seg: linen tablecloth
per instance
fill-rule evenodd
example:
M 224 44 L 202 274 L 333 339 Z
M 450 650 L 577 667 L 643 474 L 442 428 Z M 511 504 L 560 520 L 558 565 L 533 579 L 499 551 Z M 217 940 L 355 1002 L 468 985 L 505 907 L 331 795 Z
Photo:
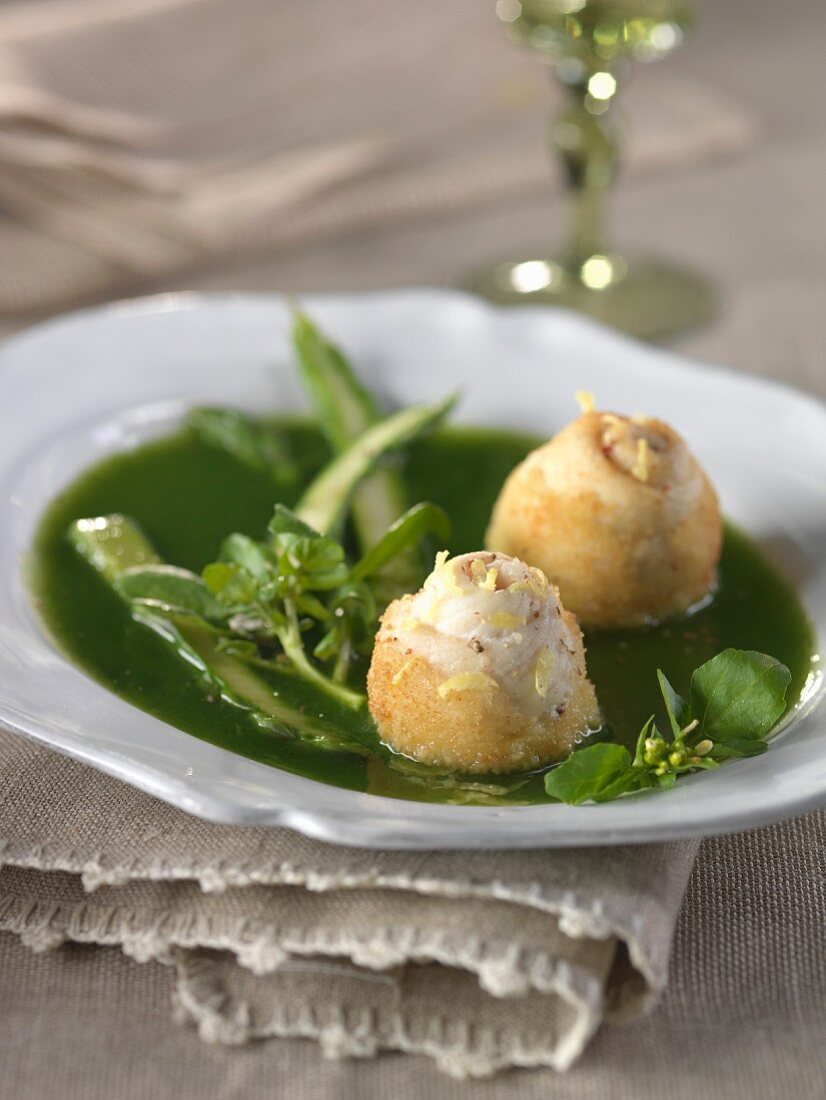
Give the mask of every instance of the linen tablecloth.
M 205 822 L 24 739 L 0 731 L 0 930 L 15 933 L 34 951 L 57 950 L 63 943 L 115 944 L 140 961 L 157 960 L 177 971 L 176 1005 L 205 1041 L 236 1045 L 260 1038 L 314 1037 L 329 1056 L 373 1057 L 386 1049 L 428 1054 L 444 1072 L 456 1077 L 483 1077 L 513 1065 L 569 1068 L 604 1018 L 629 1018 L 650 1009 L 665 984 L 674 924 L 698 842 L 557 851 L 398 852 L 350 849 L 313 841 L 285 829 L 223 827 Z
M 299 1038 L 234 1048 L 199 1042 L 186 1028 L 169 1025 L 170 1003 L 175 994 L 175 971 L 158 963 L 137 963 L 114 948 L 65 947 L 38 956 L 9 933 L 0 933 L 0 1029 L 4 1092 L 21 1100 L 178 1100 L 182 1097 L 223 1100 L 287 1095 L 315 1100 L 501 1100 L 515 1096 L 529 1100 L 657 1100 L 666 1095 L 672 1100 L 778 1100 L 820 1100 L 826 1093 L 826 995 L 826 953 L 823 949 L 823 915 L 826 910 L 826 814 L 818 813 L 781 826 L 704 842 L 692 876 L 677 928 L 669 985 L 659 1008 L 643 1021 L 604 1027 L 575 1068 L 562 1075 L 552 1070 L 515 1070 L 488 1081 L 461 1082 L 439 1073 L 426 1058 L 389 1054 L 373 1060 L 331 1061 L 320 1058 L 316 1044 Z

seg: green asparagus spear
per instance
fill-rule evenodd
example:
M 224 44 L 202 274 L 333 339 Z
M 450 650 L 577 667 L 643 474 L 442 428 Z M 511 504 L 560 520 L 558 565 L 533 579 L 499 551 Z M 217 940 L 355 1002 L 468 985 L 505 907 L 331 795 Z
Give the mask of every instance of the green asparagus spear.
M 327 534 L 335 530 L 342 518 L 357 486 L 369 474 L 383 455 L 408 444 L 438 423 L 454 405 L 456 398 L 452 396 L 437 404 L 430 406 L 414 406 L 403 410 L 375 424 L 360 436 L 322 471 L 305 491 L 295 510 L 296 515 L 316 531 Z M 374 541 L 384 535 L 385 527 Z
M 292 338 L 302 376 L 315 406 L 321 426 L 334 452 L 339 455 L 358 437 L 382 418 L 379 409 L 370 392 L 362 385 L 341 351 L 327 340 L 303 312 L 295 310 Z M 408 503 L 403 480 L 396 470 L 378 469 L 363 480 L 353 494 L 351 511 L 357 538 L 364 554 L 376 545 L 388 529 L 404 512 Z M 421 579 L 421 561 L 417 547 L 411 547 L 382 566 L 378 579 L 387 599 L 416 587 Z

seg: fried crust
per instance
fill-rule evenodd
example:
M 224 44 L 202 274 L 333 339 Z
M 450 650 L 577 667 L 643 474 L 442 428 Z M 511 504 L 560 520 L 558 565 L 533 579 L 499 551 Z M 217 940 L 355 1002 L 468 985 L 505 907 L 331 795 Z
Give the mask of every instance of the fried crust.
M 558 588 L 563 602 L 587 629 L 610 629 L 639 626 L 681 613 L 706 596 L 714 586 L 722 542 L 722 522 L 717 498 L 708 478 L 672 428 L 660 421 L 649 421 L 670 445 L 682 448 L 678 480 L 646 484 L 610 460 L 600 444 L 599 426 L 603 413 L 580 417 L 511 472 L 496 503 L 485 545 L 540 567 Z
M 525 715 L 511 695 L 501 687 L 473 687 L 440 695 L 439 688 L 446 682 L 444 673 L 434 668 L 429 661 L 401 643 L 393 631 L 393 621 L 400 612 L 401 601 L 394 601 L 385 613 L 377 636 L 367 682 L 369 706 L 383 740 L 393 749 L 420 762 L 469 773 L 506 773 L 531 770 L 567 757 L 577 739 L 601 723 L 594 687 L 585 675 L 585 658 L 581 632 L 573 615 L 563 612 L 578 651 L 579 676 L 571 697 L 560 713 L 546 713 L 537 718 Z

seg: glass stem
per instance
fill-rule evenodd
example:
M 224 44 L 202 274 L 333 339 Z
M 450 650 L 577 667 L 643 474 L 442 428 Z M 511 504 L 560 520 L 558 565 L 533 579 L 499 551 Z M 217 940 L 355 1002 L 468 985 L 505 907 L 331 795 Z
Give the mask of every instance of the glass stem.
M 568 100 L 552 128 L 552 144 L 561 161 L 568 192 L 568 215 L 567 238 L 561 258 L 563 266 L 573 275 L 579 275 L 584 263 L 594 254 L 604 254 L 608 247 L 605 227 L 607 194 L 616 172 L 617 148 L 612 100 L 616 84 L 610 72 L 588 73 L 574 83 L 560 79 Z M 594 89 L 594 76 L 601 98 L 596 98 L 588 88 Z

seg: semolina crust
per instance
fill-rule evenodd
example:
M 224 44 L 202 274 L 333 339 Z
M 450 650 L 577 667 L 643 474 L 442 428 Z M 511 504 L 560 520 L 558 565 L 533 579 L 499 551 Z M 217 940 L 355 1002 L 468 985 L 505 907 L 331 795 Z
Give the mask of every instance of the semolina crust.
M 576 614 L 585 629 L 609 629 L 638 626 L 682 613 L 713 590 L 722 543 L 722 522 L 716 495 L 704 472 L 673 431 L 661 422 L 652 422 L 680 446 L 679 479 L 661 484 L 645 484 L 609 460 L 599 449 L 596 431 L 599 414 L 590 414 L 579 419 L 518 466 L 508 477 L 495 507 L 485 543 L 489 548 L 510 554 L 542 569 L 559 590 L 563 604 Z
M 560 715 L 553 710 L 536 717 L 528 716 L 504 687 L 475 688 L 452 691 L 442 697 L 438 689 L 446 680 L 445 673 L 401 643 L 392 630 L 395 608 L 390 605 L 378 633 L 368 676 L 369 707 L 383 740 L 396 751 L 424 763 L 469 773 L 507 773 L 531 770 L 565 758 L 582 735 L 599 726 L 600 718 L 594 687 L 586 677 L 582 637 L 573 615 L 563 613 L 578 647 L 580 672 L 571 696 Z

